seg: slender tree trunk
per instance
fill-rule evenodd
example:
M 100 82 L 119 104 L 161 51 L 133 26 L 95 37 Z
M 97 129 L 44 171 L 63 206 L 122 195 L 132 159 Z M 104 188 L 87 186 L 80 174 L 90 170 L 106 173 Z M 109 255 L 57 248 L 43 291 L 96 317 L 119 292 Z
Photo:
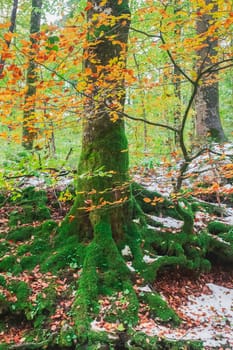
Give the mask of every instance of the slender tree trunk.
M 196 134 L 199 140 L 205 141 L 208 136 L 213 140 L 220 142 L 226 141 L 226 139 L 222 126 L 219 113 L 219 90 L 217 73 L 207 77 L 204 76 L 201 84 L 198 89 L 195 101 L 196 117 Z M 199 71 L 200 72 L 212 64 L 217 54 L 218 40 L 213 40 L 212 37 L 207 37 L 203 43 L 203 47 L 198 52 L 199 58 L 197 63 Z M 208 14 L 202 14 L 197 21 L 197 33 L 200 35 L 204 35 L 212 24 L 213 16 Z M 213 0 L 205 0 L 206 5 L 213 4 L 212 13 L 218 12 L 217 6 Z
M 146 106 L 145 108 L 146 93 L 144 89 L 143 90 L 142 78 L 140 72 L 140 66 L 137 60 L 137 58 L 135 54 L 133 56 L 136 67 L 139 84 L 140 90 L 140 96 L 142 112 L 141 114 L 142 118 L 146 121 L 143 124 L 143 130 L 144 148 L 144 154 L 146 155 L 148 151 L 148 130 L 146 120 Z
M 177 100 L 177 101 L 174 112 L 174 126 L 178 129 L 180 128 L 181 120 L 182 117 L 181 112 L 181 100 L 182 96 L 181 87 L 181 74 L 177 66 L 175 64 L 173 68 L 174 74 L 174 78 L 173 80 L 175 92 L 175 96 Z M 174 30 L 178 41 L 182 40 L 181 39 L 181 29 L 179 24 L 177 24 Z M 175 16 L 180 9 L 179 6 L 179 3 L 175 0 L 174 5 L 175 6 L 174 11 Z M 179 137 L 178 133 L 174 133 L 174 139 L 175 145 L 179 145 Z
M 32 150 L 33 146 L 33 142 L 37 134 L 37 130 L 35 126 L 35 109 L 36 87 L 36 83 L 38 79 L 37 74 L 37 65 L 35 61 L 35 56 L 37 52 L 37 46 L 39 39 L 36 35 L 40 30 L 41 13 L 42 5 L 42 0 L 32 0 L 32 8 L 30 26 L 30 39 L 31 43 L 30 52 L 29 63 L 27 71 L 27 77 L 26 81 L 27 87 L 27 91 L 25 97 L 25 101 L 23 121 L 22 144 L 25 149 Z
M 8 31 L 10 33 L 14 33 L 16 26 L 16 21 L 18 6 L 18 0 L 14 0 L 13 2 L 11 15 L 10 24 Z M 5 64 L 5 59 L 3 55 L 1 55 L 0 62 L 0 79 L 1 77 L 2 76 Z M 11 39 L 7 39 L 9 40 L 5 40 L 5 49 L 3 48 L 4 51 L 7 51 L 9 48 L 11 43 Z

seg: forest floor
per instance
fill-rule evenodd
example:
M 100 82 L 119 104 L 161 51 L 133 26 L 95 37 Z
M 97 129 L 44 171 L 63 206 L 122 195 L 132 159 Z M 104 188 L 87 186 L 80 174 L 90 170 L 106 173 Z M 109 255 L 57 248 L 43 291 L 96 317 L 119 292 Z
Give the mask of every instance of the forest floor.
M 205 349 L 233 349 L 233 271 L 231 266 L 215 266 L 209 273 L 193 274 L 184 273 L 178 269 L 168 270 L 158 274 L 155 283 L 148 285 L 142 285 L 140 280 L 136 280 L 134 287 L 137 293 L 149 291 L 155 291 L 161 294 L 182 320 L 181 326 L 174 327 L 151 317 L 146 306 L 141 304 L 139 324 L 135 327 L 135 331 L 142 331 L 149 336 L 157 336 L 163 338 L 182 340 L 202 340 Z M 70 298 L 66 298 L 66 291 L 69 287 L 69 276 L 62 277 L 48 273 L 42 274 L 37 265 L 32 271 L 23 273 L 16 277 L 7 272 L 0 273 L 6 280 L 19 279 L 30 284 L 31 291 L 30 300 L 35 300 L 46 289 L 49 281 L 54 280 L 57 286 L 56 290 L 60 298 L 53 316 L 48 324 L 51 333 L 56 333 L 65 322 L 69 322 L 69 312 L 72 302 Z M 0 343 L 10 343 L 20 344 L 25 341 L 25 334 L 29 329 L 31 324 L 11 316 L 4 316 L 5 328 L 0 329 Z M 145 168 L 142 175 L 139 168 L 134 178 L 150 189 L 155 189 L 166 195 L 171 189 L 171 177 L 161 177 L 153 171 L 149 170 L 145 173 Z M 73 201 L 59 201 L 55 189 L 50 188 L 47 193 L 49 200 L 48 205 L 52 214 L 52 219 L 59 222 L 63 219 Z M 119 324 L 105 322 L 104 316 L 113 300 L 104 296 L 101 302 L 101 313 L 103 317 L 92 322 L 92 329 L 97 330 L 104 330 L 114 335 L 119 329 Z M 17 209 L 17 205 L 7 202 L 0 209 L 0 230 L 1 236 L 8 232 L 9 226 L 9 214 Z M 168 217 L 157 218 L 170 232 L 179 228 L 179 221 Z M 208 214 L 196 213 L 195 220 L 195 230 L 201 230 L 209 220 Z M 233 225 L 233 209 L 231 204 L 227 203 L 228 215 L 221 220 Z M 212 201 L 221 205 L 224 197 L 210 192 L 209 197 Z M 80 273 L 71 268 L 69 273 L 78 278 Z M 13 252 L 21 242 L 11 242 Z M 8 293 L 0 285 L 0 293 Z M 9 300 L 13 295 L 6 295 Z M 59 207 L 53 205 L 59 202 Z M 33 225 L 38 225 L 35 221 Z M 4 238 L 0 238 L 3 243 Z

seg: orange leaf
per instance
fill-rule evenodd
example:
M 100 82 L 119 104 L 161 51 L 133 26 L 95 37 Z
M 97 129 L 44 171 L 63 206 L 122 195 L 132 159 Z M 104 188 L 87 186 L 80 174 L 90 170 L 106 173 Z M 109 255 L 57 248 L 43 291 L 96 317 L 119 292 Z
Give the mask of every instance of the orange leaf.
M 91 2 L 87 2 L 87 5 L 84 10 L 87 11 L 89 11 L 93 6 Z
M 151 199 L 147 197 L 143 198 L 143 201 L 146 203 L 150 203 L 151 201 Z
M 69 215 L 69 222 L 72 222 L 74 220 L 75 216 L 71 215 Z
M 9 28 L 9 26 L 12 24 L 9 22 L 5 23 L 0 23 L 0 29 Z

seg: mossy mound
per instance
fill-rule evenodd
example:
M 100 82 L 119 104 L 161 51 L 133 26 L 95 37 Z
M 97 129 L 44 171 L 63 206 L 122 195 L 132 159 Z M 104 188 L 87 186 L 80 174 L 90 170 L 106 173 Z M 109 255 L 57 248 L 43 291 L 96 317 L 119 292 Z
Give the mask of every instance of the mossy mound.
M 221 233 L 226 233 L 230 231 L 233 231 L 233 226 L 229 224 L 224 223 L 219 221 L 213 221 L 208 224 L 208 231 L 213 234 L 217 235 Z
M 18 209 L 11 212 L 9 218 L 9 223 L 10 227 L 16 227 L 23 224 L 33 223 L 35 221 L 43 221 L 51 218 L 50 209 L 47 207 L 47 195 L 45 191 L 39 190 L 33 187 L 27 187 L 20 192 L 17 196 L 12 198 L 11 200 Z
M 23 226 L 12 230 L 7 234 L 6 239 L 1 244 L 5 250 L 2 251 L 0 263 L 0 272 L 7 271 L 17 275 L 18 274 L 25 270 L 31 271 L 36 265 L 40 264 L 50 257 L 53 246 L 52 238 L 57 227 L 57 223 L 51 220 L 46 222 L 39 226 L 34 227 L 30 226 Z

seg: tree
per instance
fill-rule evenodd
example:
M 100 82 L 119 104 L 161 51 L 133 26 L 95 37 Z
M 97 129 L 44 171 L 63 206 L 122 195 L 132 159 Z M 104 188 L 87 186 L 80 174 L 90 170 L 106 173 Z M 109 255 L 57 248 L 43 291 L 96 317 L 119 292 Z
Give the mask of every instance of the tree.
M 127 0 L 119 1 L 107 0 L 109 1 L 89 1 L 86 8 L 88 20 L 88 41 L 84 46 L 84 64 L 86 77 L 85 108 L 82 148 L 78 169 L 77 194 L 73 207 L 61 225 L 58 236 L 56 240 L 58 245 L 75 235 L 79 241 L 76 256 L 83 267 L 73 308 L 73 313 L 75 317 L 75 329 L 79 337 L 86 336 L 89 328 L 90 315 L 98 308 L 97 299 L 100 294 L 124 293 L 128 305 L 127 309 L 115 313 L 115 319 L 126 324 L 132 325 L 137 323 L 138 317 L 139 301 L 132 284 L 132 275 L 120 250 L 127 244 L 133 265 L 143 281 L 153 279 L 158 268 L 171 265 L 192 266 L 200 265 L 208 266 L 208 262 L 198 254 L 198 258 L 194 264 L 189 261 L 189 256 L 195 255 L 198 240 L 193 241 L 193 218 L 190 207 L 187 203 L 183 206 L 165 201 L 159 194 L 146 192 L 139 186 L 130 184 L 128 169 L 128 148 L 123 119 L 124 113 L 125 91 L 124 76 L 127 71 L 126 64 L 127 44 L 130 21 L 130 12 Z M 158 202 L 163 203 L 156 208 L 167 208 L 173 216 L 183 218 L 184 222 L 183 230 L 185 237 L 183 248 L 172 247 L 172 242 L 168 244 L 172 252 L 177 249 L 177 256 L 165 258 L 148 266 L 143 259 L 144 251 L 144 245 L 149 247 L 147 233 L 146 219 L 141 208 L 153 208 Z M 158 296 L 149 293 L 145 297 L 145 301 L 149 304 L 151 309 L 155 310 Z M 176 316 L 169 314 L 177 322 Z M 156 225 L 152 219 L 151 224 Z
M 14 0 L 13 3 L 12 8 L 10 21 L 10 25 L 8 31 L 7 35 L 6 33 L 5 44 L 5 48 L 3 48 L 4 54 L 2 54 L 0 58 L 0 79 L 2 75 L 4 69 L 5 61 L 4 55 L 6 55 L 8 49 L 9 49 L 11 42 L 12 36 L 10 36 L 14 33 L 16 25 L 16 21 L 18 6 L 18 0 Z
M 208 137 L 218 142 L 223 142 L 227 140 L 223 130 L 219 113 L 219 94 L 218 73 L 216 72 L 208 76 L 204 76 L 199 85 L 195 99 L 196 119 L 196 134 L 199 139 L 199 137 L 204 141 Z M 212 65 L 217 60 L 218 38 L 217 39 L 211 35 L 206 36 L 211 25 L 213 26 L 214 15 L 218 10 L 217 2 L 213 0 L 205 0 L 206 7 L 210 13 L 204 9 L 204 13 L 197 18 L 197 32 L 199 36 L 204 38 L 202 46 L 197 53 L 199 57 L 197 64 L 199 72 L 200 72 Z M 209 6 L 211 4 L 211 10 L 209 10 Z
M 85 107 L 85 115 L 82 148 L 78 169 L 78 176 L 77 197 L 71 210 L 61 228 L 62 235 L 77 234 L 80 242 L 90 242 L 86 252 L 76 307 L 77 311 L 78 327 L 82 329 L 87 321 L 87 314 L 92 306 L 102 286 L 102 290 L 110 288 L 117 290 L 126 289 L 129 282 L 129 272 L 117 247 L 123 244 L 133 232 L 129 229 L 133 219 L 133 198 L 131 194 L 128 171 L 128 148 L 123 119 L 120 114 L 123 110 L 125 98 L 124 73 L 126 66 L 127 43 L 130 19 L 130 12 L 127 0 L 120 2 L 111 0 L 103 2 L 90 1 L 87 6 L 88 20 L 88 42 L 84 52 L 85 59 L 84 63 L 87 80 Z M 135 313 L 135 302 L 129 309 Z M 136 236 L 130 239 L 136 240 Z
M 38 44 L 41 18 L 42 0 L 32 0 L 32 8 L 30 24 L 30 44 L 29 61 L 27 71 L 27 76 L 26 80 L 27 90 L 25 96 L 25 101 L 23 121 L 22 144 L 25 149 L 31 150 L 33 147 L 33 142 L 35 138 L 37 133 L 35 116 L 35 107 L 36 89 L 37 91 L 36 85 L 38 80 L 37 75 L 37 65 L 35 59 L 38 49 Z

